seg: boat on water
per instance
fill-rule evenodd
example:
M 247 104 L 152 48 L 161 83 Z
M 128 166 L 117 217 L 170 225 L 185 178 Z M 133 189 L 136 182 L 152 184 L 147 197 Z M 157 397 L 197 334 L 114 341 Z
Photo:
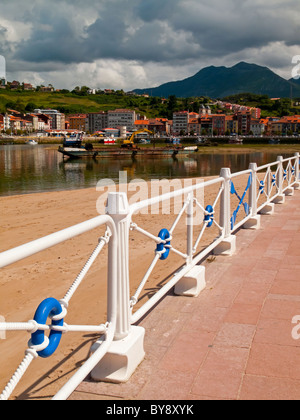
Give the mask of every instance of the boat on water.
M 241 144 L 243 143 L 243 139 L 241 137 L 237 136 L 231 136 L 228 142 L 230 144 Z
M 62 153 L 65 157 L 77 159 L 86 157 L 97 158 L 104 157 L 102 158 L 111 157 L 133 157 L 131 158 L 140 157 L 157 157 L 161 156 L 170 157 L 175 157 L 178 155 L 186 155 L 198 151 L 197 147 L 191 147 L 174 146 L 141 148 L 133 144 L 127 144 L 122 147 L 113 147 L 111 146 L 107 147 L 103 146 L 98 148 L 90 143 L 82 144 L 82 136 L 78 136 L 64 140 L 63 145 L 59 147 L 58 152 Z
M 28 145 L 38 145 L 38 142 L 32 139 L 29 140 L 25 143 Z

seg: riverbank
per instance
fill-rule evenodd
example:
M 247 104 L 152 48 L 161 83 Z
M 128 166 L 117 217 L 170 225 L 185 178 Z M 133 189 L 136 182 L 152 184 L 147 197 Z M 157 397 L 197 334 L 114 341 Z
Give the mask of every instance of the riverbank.
M 8 322 L 25 322 L 33 318 L 35 310 L 43 299 L 50 297 L 60 299 L 64 296 L 97 244 L 99 237 L 104 234 L 104 229 L 100 229 L 55 247 L 1 270 L 0 289 L 0 315 Z M 98 191 L 94 188 L 87 189 L 33 194 L 0 198 L 1 217 L 0 222 L 0 252 L 4 251 L 90 219 L 98 215 L 97 209 L 104 207 L 103 191 Z M 64 335 L 60 347 L 52 358 L 35 360 L 13 395 L 19 399 L 48 399 L 54 395 L 88 356 L 91 344 L 97 340 L 97 336 L 93 334 L 68 333 Z M 69 324 L 97 325 L 106 321 L 106 262 L 107 250 L 105 250 L 93 267 L 73 298 L 65 321 Z M 130 234 L 130 294 L 133 295 L 154 257 L 155 244 L 140 234 L 134 232 Z M 1 391 L 24 357 L 24 352 L 27 347 L 28 333 L 7 333 L 6 340 L 0 340 L 0 364 L 1 368 L 0 389 Z M 166 281 L 166 277 L 183 264 L 183 260 L 176 254 L 172 254 L 169 259 L 158 265 L 141 295 L 142 304 L 153 295 Z M 170 228 L 177 214 L 171 209 L 170 214 L 159 215 L 153 214 L 135 216 L 133 221 L 156 236 L 161 228 Z M 172 244 L 184 253 L 186 245 L 186 227 L 184 218 L 176 231 Z M 205 206 L 213 203 L 217 195 L 219 184 L 205 191 L 205 196 L 201 197 Z M 218 228 L 212 227 L 204 237 L 202 244 L 207 246 L 218 234 Z M 245 188 L 248 177 L 235 180 L 235 187 L 242 195 Z M 129 199 L 139 191 L 131 184 Z M 201 228 L 200 224 L 195 229 L 195 239 Z M 215 216 L 218 221 L 218 207 Z M 200 214 L 200 223 L 203 219 Z

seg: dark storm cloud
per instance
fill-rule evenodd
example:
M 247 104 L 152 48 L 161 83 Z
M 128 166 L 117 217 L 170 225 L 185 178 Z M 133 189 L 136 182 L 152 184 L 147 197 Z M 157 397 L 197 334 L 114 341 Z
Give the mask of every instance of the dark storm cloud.
M 143 66 L 153 65 L 160 66 L 190 66 L 192 62 L 202 65 L 217 64 L 225 64 L 247 59 L 254 61 L 258 58 L 259 64 L 272 65 L 277 69 L 291 61 L 291 52 L 299 47 L 299 25 L 300 5 L 299 0 L 168 0 L 54 0 L 33 0 L 26 2 L 19 0 L 2 0 L 0 20 L 0 54 L 5 55 L 11 68 L 23 67 L 28 71 L 45 72 L 45 69 L 61 71 L 63 65 L 67 65 L 69 69 L 84 63 L 94 64 L 102 60 L 114 60 L 118 62 L 136 62 Z
M 15 49 L 15 57 L 30 62 L 58 62 L 69 63 L 92 62 L 96 59 L 111 58 L 133 60 L 164 62 L 168 61 L 210 57 L 216 55 L 223 56 L 250 48 L 259 48 L 272 42 L 282 41 L 287 45 L 298 44 L 299 25 L 294 19 L 300 11 L 299 1 L 291 1 L 255 0 L 251 1 L 227 0 L 213 0 L 209 2 L 198 0 L 147 0 L 73 1 L 66 0 L 46 2 L 34 0 L 29 8 L 22 6 L 23 20 L 32 24 L 31 36 L 25 40 L 20 40 Z M 79 19 L 84 10 L 89 23 Z M 16 7 L 21 3 L 17 0 L 12 0 Z

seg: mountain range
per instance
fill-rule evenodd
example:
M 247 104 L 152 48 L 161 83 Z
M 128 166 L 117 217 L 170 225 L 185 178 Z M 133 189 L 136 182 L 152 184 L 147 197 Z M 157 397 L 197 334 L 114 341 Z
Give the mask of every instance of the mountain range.
M 168 97 L 172 95 L 179 97 L 192 97 L 207 96 L 215 99 L 242 93 L 250 93 L 262 95 L 267 95 L 270 97 L 300 97 L 300 79 L 296 80 L 294 79 L 286 80 L 275 73 L 268 68 L 257 65 L 241 62 L 229 68 L 223 66 L 219 67 L 211 66 L 203 69 L 193 76 L 180 81 L 174 81 L 163 84 L 157 87 L 133 90 L 138 94 L 147 94 L 158 97 Z

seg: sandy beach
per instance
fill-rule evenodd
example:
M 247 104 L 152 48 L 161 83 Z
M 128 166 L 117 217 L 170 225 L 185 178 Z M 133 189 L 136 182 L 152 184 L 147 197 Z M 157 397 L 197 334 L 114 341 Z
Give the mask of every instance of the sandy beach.
M 36 308 L 45 298 L 52 297 L 59 299 L 63 298 L 97 244 L 98 239 L 105 231 L 101 228 L 62 244 L 1 270 L 0 287 L 0 315 L 8 322 L 26 322 L 33 319 Z M 98 216 L 96 205 L 99 200 L 100 192 L 93 188 L 89 189 L 33 194 L 0 198 L 1 217 L 0 252 L 7 250 Z M 97 340 L 97 334 L 67 333 L 63 337 L 59 348 L 51 358 L 34 360 L 13 394 L 12 398 L 25 399 L 50 399 L 72 375 L 88 356 L 91 344 Z M 71 301 L 65 322 L 72 324 L 98 325 L 106 321 L 106 265 L 107 249 L 105 248 Z M 25 332 L 7 332 L 5 340 L 0 340 L 0 391 L 2 391 L 23 358 L 30 335 Z M 130 281 L 131 293 L 134 293 L 154 257 L 155 245 L 153 241 L 136 232 L 130 232 Z M 179 256 L 172 253 L 167 261 L 159 262 L 141 295 L 140 306 L 166 281 L 166 277 L 183 264 L 184 260 Z M 133 221 L 156 236 L 162 228 L 170 228 L 176 218 L 171 205 L 171 214 L 160 215 L 152 214 L 135 216 Z M 172 245 L 184 252 L 186 251 L 186 224 L 184 216 L 176 231 Z M 208 189 L 203 197 L 203 205 L 212 204 L 218 192 L 219 184 Z M 207 233 L 202 242 L 203 246 L 210 243 L 218 234 L 218 229 L 215 225 Z M 247 182 L 247 177 L 235 182 L 237 189 L 240 185 L 242 194 Z M 200 225 L 195 227 L 195 239 L 201 228 Z

